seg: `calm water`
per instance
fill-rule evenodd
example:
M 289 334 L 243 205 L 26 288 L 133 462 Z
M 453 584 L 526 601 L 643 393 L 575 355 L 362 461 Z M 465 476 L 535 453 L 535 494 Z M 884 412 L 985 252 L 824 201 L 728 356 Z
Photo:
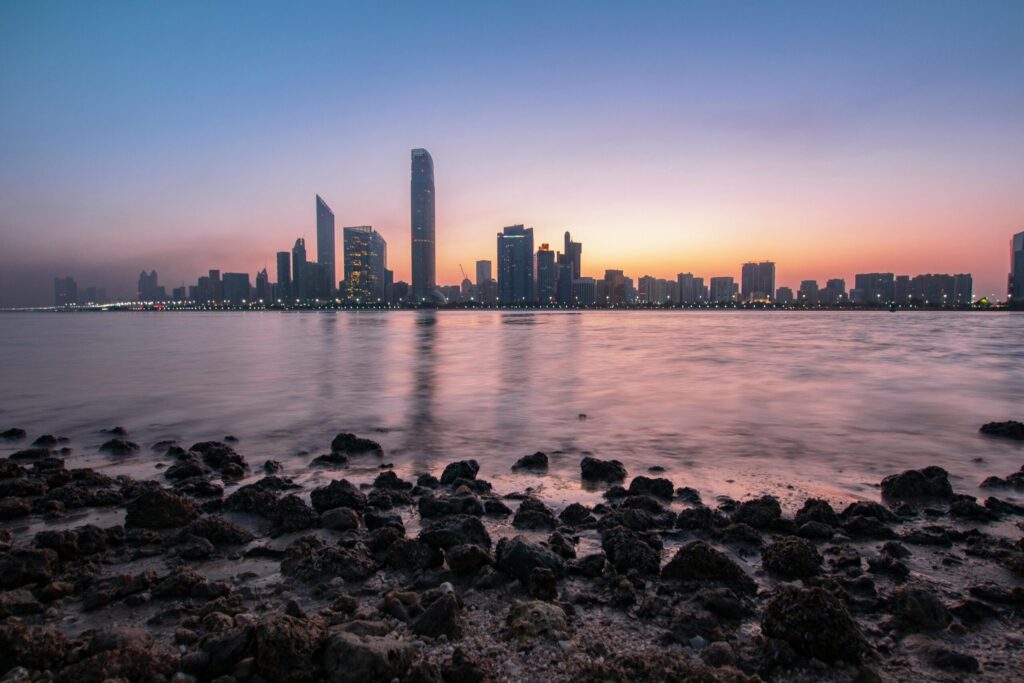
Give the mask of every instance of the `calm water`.
M 1024 314 L 704 312 L 559 313 L 452 312 L 2 314 L 0 318 L 0 426 L 68 436 L 80 462 L 155 477 L 156 454 L 148 452 L 127 462 L 96 456 L 100 428 L 123 424 L 143 446 L 170 437 L 186 443 L 235 434 L 239 450 L 256 466 L 268 457 L 284 461 L 288 475 L 308 477 L 307 461 L 326 450 L 336 431 L 352 431 L 381 441 L 400 474 L 439 469 L 450 460 L 472 457 L 482 461 L 481 475 L 509 489 L 539 486 L 551 501 L 598 495 L 579 491 L 578 463 L 583 453 L 623 460 L 633 475 L 660 464 L 677 485 L 696 486 L 706 497 L 773 492 L 792 503 L 811 493 L 836 499 L 877 498 L 876 484 L 886 473 L 936 463 L 952 471 L 956 488 L 972 494 L 985 475 L 1007 475 L 1024 464 L 1024 446 L 979 437 L 977 426 L 991 419 L 1024 418 Z M 549 478 L 509 474 L 514 459 L 541 449 L 553 456 Z M 376 473 L 374 460 L 345 475 L 360 480 Z

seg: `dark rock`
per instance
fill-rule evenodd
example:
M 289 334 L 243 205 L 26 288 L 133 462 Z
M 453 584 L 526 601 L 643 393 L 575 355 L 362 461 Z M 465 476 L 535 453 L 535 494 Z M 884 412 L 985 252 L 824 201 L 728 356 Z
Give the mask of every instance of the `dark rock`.
M 420 532 L 419 539 L 433 547 L 446 550 L 457 545 L 468 544 L 475 544 L 487 549 L 491 548 L 491 539 L 483 525 L 477 517 L 466 515 L 453 515 L 440 519 L 430 521 Z
M 533 470 L 542 471 L 547 469 L 549 464 L 548 457 L 544 452 L 537 452 L 520 458 L 513 464 L 512 468 L 514 471 L 523 470 Z
M 139 445 L 135 443 L 122 438 L 113 438 L 102 444 L 99 448 L 100 452 L 116 455 L 129 455 L 139 450 Z
M 695 505 L 699 505 L 703 503 L 700 494 L 696 489 L 689 487 L 679 487 L 675 492 L 677 497 L 684 503 Z
M 370 439 L 362 438 L 350 433 L 339 433 L 333 439 L 331 445 L 331 451 L 334 453 L 343 453 L 354 456 L 356 455 L 369 454 L 383 456 L 383 449 L 380 444 Z
M 992 496 L 985 499 L 984 506 L 990 510 L 998 514 L 1011 515 L 1024 515 L 1024 506 Z
M 718 535 L 723 542 L 734 544 L 754 546 L 759 548 L 762 543 L 761 532 L 749 525 L 744 523 L 730 523 L 718 531 Z
M 531 572 L 534 568 L 539 567 L 550 569 L 558 578 L 565 575 L 565 565 L 564 560 L 546 547 L 532 542 L 523 536 L 517 536 L 511 539 L 505 538 L 500 540 L 496 549 L 496 566 L 502 572 L 519 580 L 522 585 L 528 586 Z
M 625 527 L 616 527 L 606 531 L 602 537 L 602 547 L 611 565 L 621 574 L 635 573 L 641 576 L 657 576 L 660 570 L 660 551 L 649 544 L 646 538 Z
M 494 563 L 489 553 L 484 549 L 476 545 L 468 544 L 463 544 L 451 547 L 445 551 L 445 558 L 450 570 L 457 575 L 473 575 L 481 568 Z
M 906 564 L 897 558 L 888 554 L 884 553 L 876 558 L 869 558 L 868 563 L 869 571 L 875 574 L 883 574 L 892 577 L 895 581 L 902 582 L 909 576 L 910 571 Z
M 222 473 L 243 471 L 249 468 L 243 456 L 234 451 L 232 447 L 222 442 L 209 441 L 193 444 L 188 450 L 200 454 L 207 465 Z
M 674 556 L 661 571 L 661 575 L 664 580 L 686 581 L 710 581 L 717 582 L 734 589 L 739 592 L 753 595 L 756 591 L 756 584 L 741 567 L 724 554 L 703 541 L 695 540 L 686 543 L 678 549 Z
M 733 522 L 747 524 L 756 529 L 766 529 L 772 527 L 781 517 L 781 507 L 777 499 L 771 496 L 762 496 L 762 497 L 742 502 L 731 516 Z
M 795 523 L 800 526 L 809 522 L 815 522 L 833 527 L 839 525 L 839 518 L 835 511 L 829 503 L 823 499 L 811 498 L 805 501 L 803 506 L 796 514 L 794 518 Z
M 454 640 L 460 637 L 463 629 L 464 620 L 459 602 L 454 593 L 445 593 L 429 605 L 423 613 L 412 622 L 411 630 L 418 635 L 434 638 L 445 636 L 450 640 Z
M 460 648 L 456 648 L 452 655 L 451 662 L 443 666 L 443 679 L 445 683 L 481 683 L 487 679 L 481 667 Z
M 366 506 L 366 497 L 355 486 L 345 479 L 332 481 L 328 486 L 314 489 L 310 496 L 312 505 L 317 512 L 322 512 L 339 507 L 347 507 L 362 511 Z
M 12 441 L 26 438 L 27 434 L 25 430 L 20 428 L 10 428 L 0 433 L 0 440 Z
M 383 512 L 371 509 L 367 511 L 364 517 L 364 522 L 368 530 L 375 530 L 380 528 L 389 527 L 393 528 L 403 534 L 405 533 L 405 528 L 400 515 L 392 513 Z
M 305 619 L 284 615 L 272 615 L 261 620 L 255 628 L 255 664 L 257 672 L 265 679 L 271 681 L 312 681 L 323 676 L 315 661 L 327 634 L 326 624 L 320 619 Z
M 950 500 L 953 496 L 953 491 L 948 478 L 948 472 L 941 467 L 931 466 L 918 470 L 907 470 L 899 474 L 887 476 L 881 483 L 882 497 L 888 500 L 908 500 L 933 499 Z
M 859 515 L 855 515 L 850 517 L 845 518 L 840 527 L 852 538 L 869 539 L 889 539 L 897 537 L 895 532 L 883 521 L 875 517 L 871 517 Z
M 360 525 L 360 518 L 358 513 L 351 508 L 345 507 L 340 507 L 324 511 L 320 516 L 320 525 L 325 528 L 338 531 L 358 529 Z
M 44 434 L 34 440 L 31 445 L 32 447 L 49 449 L 57 446 L 59 442 L 57 438 L 49 434 Z
M 898 522 L 899 518 L 881 504 L 871 501 L 858 501 L 848 505 L 842 512 L 839 517 L 843 520 L 848 520 L 855 517 L 863 517 L 876 520 L 888 524 L 892 524 Z
M 520 639 L 534 639 L 541 635 L 562 633 L 568 630 L 567 616 L 564 610 L 556 604 L 537 600 L 532 600 L 525 602 L 516 602 L 512 605 L 506 618 L 506 625 L 513 636 Z M 618 680 L 616 679 L 593 679 L 594 681 L 601 680 Z
M 902 627 L 907 631 L 914 632 L 931 631 L 944 629 L 951 622 L 951 617 L 947 609 L 940 599 L 932 592 L 923 586 L 912 584 L 897 588 L 892 597 L 891 606 L 894 614 L 899 620 Z
M 370 556 L 358 550 L 353 549 L 328 546 L 315 537 L 304 537 L 291 545 L 281 563 L 281 573 L 306 581 L 319 581 L 339 576 L 346 581 L 362 581 L 377 572 L 377 565 Z
M 643 510 L 655 514 L 661 513 L 665 511 L 665 504 L 659 499 L 651 495 L 645 494 L 632 495 L 619 503 L 617 507 L 618 510 L 634 509 Z
M 555 531 L 549 536 L 547 544 L 556 554 L 567 560 L 576 558 L 576 550 L 573 542 L 559 531 Z
M 153 490 L 136 498 L 128 503 L 125 519 L 125 526 L 152 529 L 162 529 L 180 527 L 186 524 L 196 517 L 198 513 L 195 504 L 186 498 L 163 488 Z
M 540 500 L 531 496 L 522 500 L 513 520 L 513 526 L 520 529 L 538 530 L 543 529 L 553 529 L 558 526 L 558 521 L 551 510 Z
M 430 473 L 419 474 L 417 478 L 417 486 L 428 488 L 435 488 L 440 485 L 439 480 Z
M 107 547 L 107 535 L 104 530 L 94 525 L 85 525 L 75 529 L 55 530 L 44 530 L 36 534 L 34 541 L 35 546 L 39 548 L 48 548 L 56 552 L 61 560 L 65 561 L 96 554 L 104 551 Z
M 968 654 L 957 652 L 948 648 L 940 647 L 933 652 L 930 658 L 933 665 L 937 668 L 947 671 L 966 673 L 976 673 L 980 671 L 980 665 L 977 659 L 973 656 Z
M 860 661 L 868 647 L 846 605 L 836 596 L 820 587 L 798 588 L 791 585 L 781 585 L 773 592 L 766 605 L 762 622 L 762 630 L 766 637 L 785 641 L 799 654 L 828 662 L 840 660 L 855 663 Z
M 224 501 L 224 509 L 256 515 L 268 519 L 272 519 L 276 510 L 278 500 L 275 494 L 255 484 L 250 484 L 239 488 Z
M 589 481 L 623 481 L 627 475 L 627 471 L 624 465 L 618 460 L 601 460 L 587 456 L 580 462 L 582 479 Z
M 403 570 L 418 571 L 440 567 L 444 561 L 444 555 L 439 548 L 420 540 L 411 539 L 401 536 L 384 551 L 383 558 L 384 563 L 390 567 Z
M 209 541 L 203 538 L 193 536 L 182 539 L 177 552 L 180 557 L 193 560 L 209 558 L 215 550 L 213 544 Z
M 349 460 L 348 456 L 342 453 L 331 453 L 329 454 L 323 454 L 318 456 L 311 461 L 310 466 L 316 467 L 337 468 L 347 467 Z
M 25 588 L 6 591 L 0 591 L 0 619 L 5 619 L 9 617 L 16 617 L 42 613 L 46 607 L 35 597 L 31 591 Z
M 374 480 L 373 485 L 376 488 L 399 490 L 409 490 L 413 488 L 412 484 L 402 480 L 396 475 L 394 471 L 389 470 L 380 473 Z
M 631 482 L 628 490 L 631 495 L 648 495 L 667 500 L 669 500 L 673 497 L 674 489 L 674 485 L 669 479 L 663 478 L 651 478 L 641 475 L 634 478 Z
M 278 500 L 272 519 L 274 533 L 284 533 L 305 530 L 315 525 L 318 520 L 318 516 L 298 495 L 290 494 Z
M 432 518 L 460 514 L 479 516 L 484 513 L 485 507 L 478 497 L 470 492 L 460 494 L 448 495 L 423 495 L 418 502 L 418 510 L 422 518 Z
M 277 474 L 283 471 L 283 466 L 281 462 L 276 460 L 268 460 L 264 462 L 263 467 L 264 472 L 268 474 Z
M 813 544 L 801 538 L 790 536 L 781 536 L 766 546 L 762 552 L 762 562 L 765 570 L 772 574 L 789 579 L 806 578 L 820 573 L 823 559 Z
M 173 481 L 177 481 L 199 477 L 205 477 L 211 474 L 212 470 L 203 462 L 199 456 L 193 453 L 187 452 L 165 470 L 164 476 Z
M 26 501 L 18 498 L 10 497 L 0 499 L 0 521 L 4 521 L 22 518 L 28 516 L 33 511 L 33 506 Z
M 24 477 L 27 475 L 27 470 L 11 460 L 0 460 L 0 480 L 16 479 Z
M 716 513 L 710 507 L 703 505 L 699 505 L 692 508 L 686 508 L 681 511 L 677 517 L 676 522 L 676 527 L 681 529 L 692 530 L 710 530 L 715 523 L 716 519 Z
M 74 646 L 65 636 L 53 629 L 13 622 L 0 625 L 0 669 L 6 673 L 18 665 L 34 671 L 54 670 L 59 668 Z
M 977 503 L 973 498 L 966 497 L 962 497 L 955 500 L 949 505 L 949 514 L 958 518 L 981 522 L 988 522 L 998 520 L 998 515 L 992 510 Z
M 571 503 L 558 515 L 561 522 L 570 526 L 575 526 L 592 523 L 596 521 L 589 508 L 579 503 Z
M 569 573 L 583 576 L 589 578 L 596 579 L 604 575 L 608 566 L 607 558 L 604 553 L 594 553 L 569 562 L 567 566 Z
M 542 567 L 535 567 L 530 571 L 527 588 L 530 596 L 536 599 L 548 601 L 554 601 L 558 596 L 556 577 L 552 570 Z
M 816 521 L 808 521 L 799 526 L 797 533 L 801 537 L 810 539 L 821 540 L 831 539 L 835 535 L 835 530 L 829 525 Z
M 1002 422 L 992 422 L 984 424 L 979 430 L 982 433 L 989 436 L 1005 438 L 1017 440 L 1024 440 L 1024 422 L 1011 420 Z
M 183 528 L 179 534 L 179 538 L 183 539 L 192 536 L 202 538 L 211 542 L 214 546 L 237 545 L 248 543 L 254 539 L 253 534 L 220 516 L 212 515 L 195 519 Z
M 326 680 L 330 683 L 363 683 L 401 679 L 409 668 L 414 654 L 410 644 L 390 636 L 383 637 L 361 636 L 341 631 L 333 633 L 328 639 L 323 656 L 324 668 L 327 673 Z
M 440 480 L 440 484 L 445 485 L 450 485 L 455 484 L 458 479 L 475 480 L 480 468 L 477 461 L 470 459 L 451 463 L 446 466 L 443 471 Z
M 52 455 L 52 451 L 48 448 L 38 447 L 33 447 L 26 449 L 20 450 L 11 454 L 8 459 L 15 460 L 36 460 L 50 457 Z
M 977 625 L 987 620 L 999 618 L 999 613 L 996 609 L 985 603 L 971 598 L 966 598 L 951 608 L 950 612 L 963 623 L 969 625 Z
M 512 510 L 506 505 L 496 498 L 487 498 L 484 502 L 484 513 L 490 516 L 505 517 L 512 514 Z

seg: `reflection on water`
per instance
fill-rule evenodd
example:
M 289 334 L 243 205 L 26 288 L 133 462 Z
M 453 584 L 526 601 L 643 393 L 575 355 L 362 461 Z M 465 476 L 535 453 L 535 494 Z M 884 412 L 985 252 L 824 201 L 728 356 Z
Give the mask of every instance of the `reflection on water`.
M 97 429 L 123 423 L 142 444 L 169 437 L 189 442 L 235 434 L 241 438 L 240 450 L 256 465 L 267 457 L 283 460 L 295 474 L 341 430 L 377 438 L 400 472 L 436 470 L 452 459 L 474 457 L 483 462 L 482 476 L 518 487 L 542 486 L 551 497 L 577 495 L 580 454 L 623 459 L 633 474 L 657 464 L 666 468 L 677 485 L 694 485 L 708 495 L 770 492 L 797 499 L 808 492 L 839 498 L 878 496 L 872 485 L 892 470 L 938 463 L 953 472 L 957 488 L 970 492 L 985 475 L 1007 475 L 1024 463 L 1024 447 L 980 438 L 977 425 L 992 419 L 1024 418 L 1024 316 L 1012 314 L 708 312 L 423 312 L 384 313 L 10 314 L 0 315 L 0 429 L 12 426 L 69 436 L 78 453 L 92 454 L 102 438 Z M 552 454 L 551 478 L 510 475 L 509 464 L 538 449 Z

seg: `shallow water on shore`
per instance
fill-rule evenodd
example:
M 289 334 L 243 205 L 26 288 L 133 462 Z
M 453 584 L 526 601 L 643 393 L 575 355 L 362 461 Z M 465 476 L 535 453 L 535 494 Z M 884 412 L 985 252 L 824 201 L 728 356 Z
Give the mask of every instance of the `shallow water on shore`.
M 704 496 L 773 493 L 794 505 L 811 493 L 838 501 L 879 496 L 875 484 L 888 473 L 933 464 L 949 469 L 956 490 L 978 495 L 977 484 L 988 475 L 1006 476 L 1024 464 L 1024 445 L 981 437 L 976 430 L 985 421 L 1024 418 L 1024 314 L 841 312 L 427 312 L 0 314 L 0 430 L 13 426 L 67 437 L 79 460 L 138 477 L 158 474 L 149 445 L 164 438 L 189 443 L 234 434 L 241 440 L 236 447 L 255 467 L 268 458 L 281 460 L 291 476 L 338 476 L 328 472 L 310 474 L 306 466 L 342 430 L 379 440 L 400 474 L 440 469 L 454 459 L 477 458 L 482 476 L 505 490 L 538 485 L 549 502 L 599 497 L 580 488 L 578 463 L 583 454 L 623 460 L 632 476 L 661 465 L 676 485 L 696 487 Z M 122 424 L 145 450 L 127 461 L 95 454 L 105 437 L 98 429 Z M 518 457 L 540 450 L 552 456 L 549 476 L 513 475 L 509 468 Z M 372 478 L 379 462 L 368 458 L 344 476 Z M 25 444 L 0 444 L 4 454 Z

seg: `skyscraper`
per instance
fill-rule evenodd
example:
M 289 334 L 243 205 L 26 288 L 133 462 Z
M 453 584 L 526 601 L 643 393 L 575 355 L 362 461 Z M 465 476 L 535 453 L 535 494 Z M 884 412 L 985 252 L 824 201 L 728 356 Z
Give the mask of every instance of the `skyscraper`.
M 1024 231 L 1014 235 L 1011 240 L 1011 261 L 1008 292 L 1010 302 L 1020 306 L 1024 301 Z
M 318 283 L 318 291 L 323 292 L 329 297 L 337 285 L 335 258 L 335 218 L 333 212 L 320 196 L 316 194 L 317 261 L 321 267 L 321 276 L 322 282 Z
M 541 304 L 550 304 L 556 300 L 557 286 L 557 269 L 555 261 L 555 252 L 551 250 L 547 243 L 543 243 L 537 251 L 536 256 L 537 298 Z
M 737 297 L 737 286 L 732 276 L 722 276 L 720 277 L 712 277 L 710 280 L 710 301 L 714 303 L 728 303 L 736 301 Z
M 574 279 L 581 277 L 582 244 L 571 240 L 570 231 L 564 232 L 564 249 L 563 253 L 572 265 Z
M 272 300 L 271 287 L 267 270 L 264 266 L 262 270 L 257 272 L 256 279 L 256 299 L 264 303 L 269 304 Z
M 742 265 L 741 280 L 741 293 L 744 301 L 749 301 L 773 299 L 775 291 L 775 262 L 763 262 L 757 263 L 749 262 Z
M 76 304 L 78 299 L 78 291 L 76 282 L 71 276 L 63 278 L 54 278 L 54 306 L 63 306 Z
M 607 269 L 604 275 L 604 301 L 598 302 L 613 305 L 625 303 L 625 279 L 623 270 Z
M 476 263 L 476 284 L 479 290 L 487 281 L 492 280 L 492 262 L 488 260 L 478 260 Z
M 819 301 L 819 287 L 816 280 L 803 280 L 797 293 L 798 302 L 809 305 L 816 305 Z
M 249 299 L 250 293 L 250 282 L 248 273 L 223 273 L 223 293 L 224 301 L 233 305 L 239 305 Z
M 286 302 L 293 299 L 292 294 L 292 286 L 290 254 L 286 251 L 281 251 L 276 253 L 277 267 L 277 297 Z
M 292 296 L 294 300 L 305 300 L 308 298 L 310 287 L 307 281 L 308 270 L 307 263 L 307 258 L 304 238 L 298 238 L 295 243 L 292 250 Z
M 385 300 L 386 276 L 386 243 L 382 236 L 370 226 L 343 227 L 345 295 L 349 300 L 364 303 Z
M 500 301 L 504 304 L 534 302 L 533 241 L 533 229 L 518 225 L 503 228 L 503 232 L 497 234 L 498 294 Z
M 166 298 L 165 289 L 158 285 L 158 273 L 154 270 L 147 274 L 144 270 L 141 272 L 138 280 L 137 299 L 140 301 L 160 301 Z
M 697 295 L 694 286 L 694 276 L 690 273 L 677 273 L 678 304 L 692 304 L 697 302 Z
M 567 254 L 557 254 L 556 260 L 557 264 L 557 300 L 560 305 L 572 305 L 574 301 L 573 286 L 574 288 L 573 263 Z
M 208 274 L 209 282 L 209 290 L 210 296 L 209 301 L 216 302 L 223 302 L 223 289 L 220 270 L 216 269 L 211 269 Z
M 411 153 L 411 232 L 412 246 L 411 250 L 412 270 L 411 290 L 413 301 L 418 303 L 428 299 L 436 288 L 435 265 L 435 195 L 434 170 L 431 155 L 424 149 L 413 149 Z
M 855 288 L 858 292 L 856 303 L 877 304 L 886 304 L 895 300 L 895 281 L 893 273 L 863 273 L 855 275 Z M 855 298 L 851 294 L 851 299 Z

